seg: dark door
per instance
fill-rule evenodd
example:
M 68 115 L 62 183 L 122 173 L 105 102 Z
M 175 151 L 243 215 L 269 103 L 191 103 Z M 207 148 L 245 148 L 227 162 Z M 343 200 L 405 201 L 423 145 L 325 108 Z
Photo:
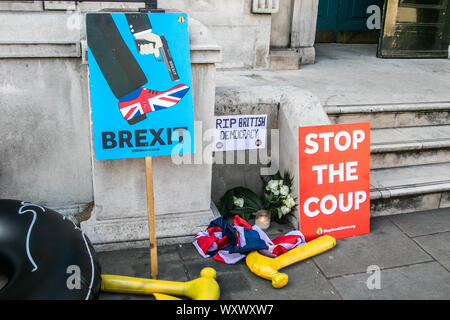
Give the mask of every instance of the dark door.
M 374 19 L 379 19 L 378 24 L 378 30 L 381 23 L 381 13 L 383 9 L 383 4 L 384 0 L 319 0 L 317 27 L 319 37 L 328 38 L 328 41 L 322 42 L 347 42 L 345 39 L 351 38 L 362 39 L 371 32 L 375 31 L 378 35 L 378 31 L 374 29 L 373 20 L 370 16 L 375 15 Z M 378 42 L 378 36 L 371 37 L 376 42 Z M 371 23 L 368 23 L 369 18 Z
M 418 58 L 447 57 L 450 40 L 450 23 L 449 0 L 388 0 L 383 17 L 382 31 L 378 49 L 378 57 L 393 57 Z
M 383 8 L 383 0 L 340 0 L 337 24 L 337 29 L 340 30 L 357 31 L 361 31 L 370 30 L 367 25 L 368 20 L 370 15 L 373 14 L 371 10 L 368 14 L 368 8 L 372 8 L 371 7 L 376 5 L 381 12 Z
M 319 0 L 318 12 L 317 25 L 317 30 L 333 30 L 337 29 L 338 4 L 338 0 Z

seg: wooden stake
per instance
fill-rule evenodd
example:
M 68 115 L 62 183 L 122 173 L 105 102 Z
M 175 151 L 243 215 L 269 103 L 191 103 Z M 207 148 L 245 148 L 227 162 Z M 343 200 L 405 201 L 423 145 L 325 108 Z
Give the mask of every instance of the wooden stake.
M 152 157 L 145 157 L 146 178 L 147 200 L 148 222 L 149 237 L 150 247 L 150 256 L 151 274 L 151 278 L 156 279 L 158 274 L 157 251 L 157 247 L 155 230 L 154 213 L 154 197 L 153 186 L 152 163 Z

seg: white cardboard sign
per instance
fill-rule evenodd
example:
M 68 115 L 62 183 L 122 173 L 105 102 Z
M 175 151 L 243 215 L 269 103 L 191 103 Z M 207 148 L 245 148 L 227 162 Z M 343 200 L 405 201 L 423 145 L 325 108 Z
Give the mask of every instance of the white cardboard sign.
M 225 116 L 215 116 L 214 122 L 215 124 L 215 132 L 213 140 L 213 151 L 231 151 L 238 150 L 261 149 L 266 147 L 267 115 L 229 115 Z

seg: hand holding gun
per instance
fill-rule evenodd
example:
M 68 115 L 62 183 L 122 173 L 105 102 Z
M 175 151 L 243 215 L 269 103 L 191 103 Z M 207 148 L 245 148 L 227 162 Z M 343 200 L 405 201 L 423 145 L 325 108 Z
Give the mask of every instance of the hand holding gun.
M 158 58 L 160 55 L 160 49 L 162 46 L 162 42 L 160 37 L 156 34 L 149 32 L 144 32 L 135 35 L 135 42 L 138 50 L 140 54 L 154 54 L 155 58 Z
M 151 33 L 146 36 L 136 37 L 135 43 L 138 51 L 142 54 L 154 54 L 155 58 L 158 58 L 160 54 L 167 70 L 168 71 L 172 81 L 178 81 L 179 77 L 168 46 L 167 41 L 163 35 L 160 37 L 155 34 Z M 162 50 L 159 49 L 162 48 Z
M 147 14 L 130 13 L 125 15 L 130 28 L 131 33 L 135 36 L 135 44 L 140 54 L 153 54 L 157 59 L 161 55 L 163 61 L 172 81 L 178 81 L 179 77 L 164 35 L 160 36 L 152 32 L 152 27 Z

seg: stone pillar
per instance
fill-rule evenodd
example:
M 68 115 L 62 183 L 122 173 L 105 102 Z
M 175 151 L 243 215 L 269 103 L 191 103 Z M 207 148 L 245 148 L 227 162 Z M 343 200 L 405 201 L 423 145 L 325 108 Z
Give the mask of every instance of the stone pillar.
M 318 9 L 319 0 L 294 0 L 291 30 L 291 48 L 296 48 L 301 57 L 301 64 L 310 64 L 315 62 L 315 52 L 314 45 L 316 29 Z
M 315 51 L 314 46 L 319 0 L 294 0 L 292 1 L 284 1 L 280 2 L 280 9 L 278 13 L 272 15 L 272 24 L 270 44 L 271 45 L 270 58 L 270 69 L 296 69 L 300 68 L 300 64 L 311 64 L 315 62 Z
M 279 157 L 272 158 L 281 172 L 289 171 L 294 177 L 292 188 L 292 193 L 294 197 L 298 197 L 299 187 L 298 170 L 299 166 L 298 139 L 298 127 L 305 126 L 328 125 L 330 121 L 326 113 L 317 96 L 306 90 L 300 90 L 299 88 L 293 87 L 290 94 L 286 94 L 284 99 L 280 102 L 280 108 L 278 118 L 278 125 L 280 130 L 279 135 L 280 139 L 279 150 Z M 294 212 L 290 213 L 287 217 L 296 228 L 299 228 L 299 212 L 298 207 Z
M 217 215 L 214 207 L 211 203 L 211 162 L 212 153 L 203 152 L 210 142 L 202 140 L 203 132 L 213 127 L 215 92 L 215 64 L 221 60 L 221 49 L 211 37 L 206 27 L 189 16 L 190 43 L 194 108 L 196 154 L 191 158 L 202 156 L 202 161 L 191 161 L 192 164 L 174 164 L 170 156 L 154 157 L 153 162 L 156 237 L 159 244 L 192 241 L 193 235 L 207 226 Z M 145 175 L 145 164 L 143 158 L 96 161 L 93 156 L 92 161 L 94 198 L 95 205 L 90 219 L 81 223 L 81 228 L 88 236 L 98 250 L 107 250 L 127 247 L 148 246 L 147 209 Z

